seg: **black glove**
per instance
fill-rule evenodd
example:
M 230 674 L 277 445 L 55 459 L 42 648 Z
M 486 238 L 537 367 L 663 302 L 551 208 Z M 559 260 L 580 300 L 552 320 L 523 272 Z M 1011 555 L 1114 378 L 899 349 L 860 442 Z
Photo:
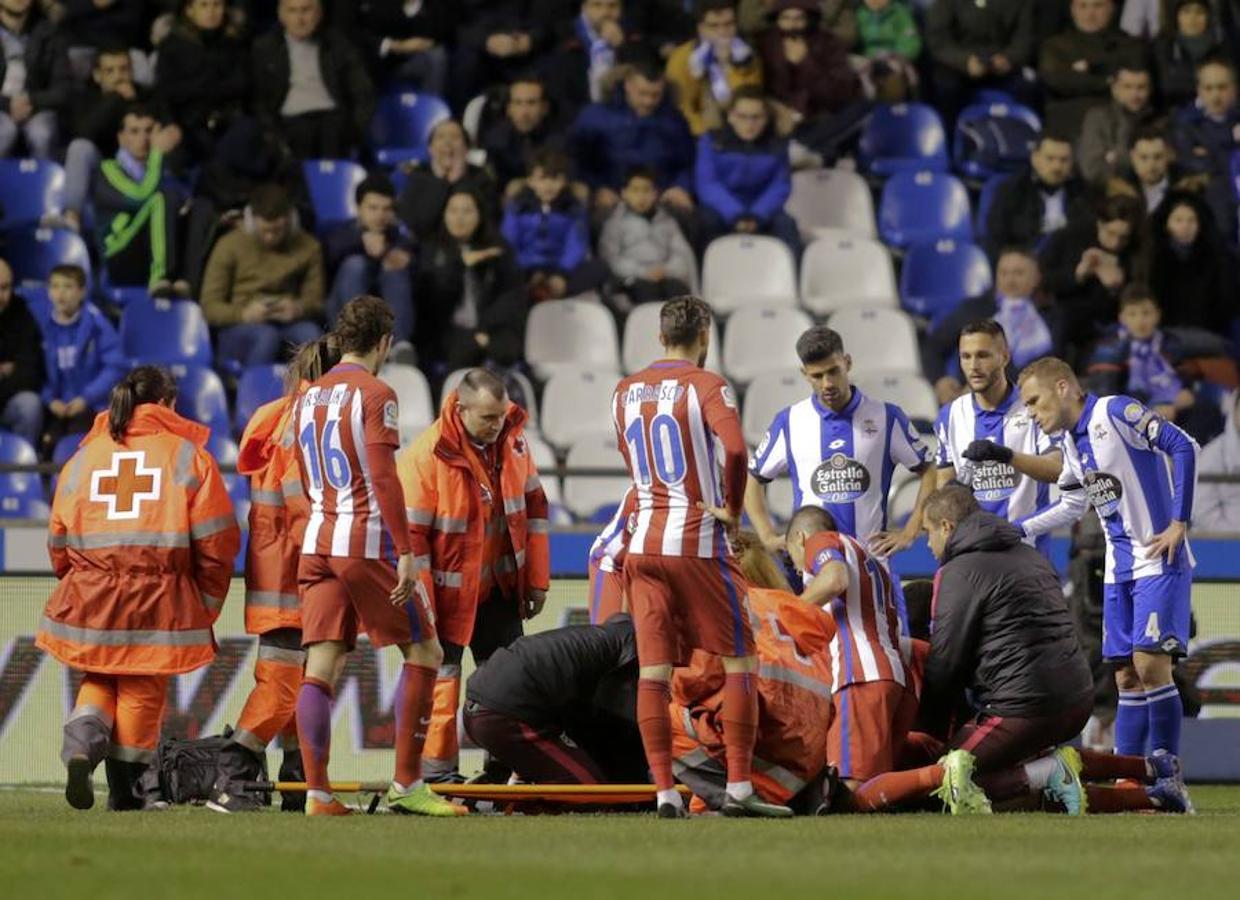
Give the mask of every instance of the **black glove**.
M 1011 462 L 1015 451 L 993 441 L 984 439 L 972 441 L 962 454 L 964 458 L 975 462 L 994 461 L 1006 464 Z

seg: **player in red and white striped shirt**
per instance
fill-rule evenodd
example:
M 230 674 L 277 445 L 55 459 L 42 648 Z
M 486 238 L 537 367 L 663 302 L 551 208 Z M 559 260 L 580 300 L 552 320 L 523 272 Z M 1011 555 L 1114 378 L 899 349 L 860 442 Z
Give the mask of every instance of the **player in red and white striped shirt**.
M 726 673 L 722 713 L 728 773 L 724 815 L 788 816 L 791 810 L 762 801 L 753 790 L 750 775 L 758 718 L 754 640 L 748 614 L 747 583 L 731 553 L 727 532 L 739 524 L 747 473 L 747 452 L 732 391 L 722 377 L 702 369 L 710 339 L 711 312 L 704 300 L 681 296 L 662 305 L 659 335 L 666 357 L 620 382 L 613 398 L 613 414 L 620 447 L 632 477 L 636 503 L 634 524 L 623 566 L 625 590 L 634 620 L 639 660 L 637 719 L 658 792 L 657 809 L 660 817 L 679 817 L 686 814 L 672 774 L 669 682 L 674 664 L 687 662 L 694 648 L 720 656 Z
M 306 810 L 307 815 L 343 815 L 349 811 L 331 795 L 327 774 L 331 732 L 331 707 L 339 658 L 354 647 L 360 626 L 377 648 L 396 643 L 405 657 L 394 703 L 396 726 L 396 769 L 387 800 L 393 811 L 447 817 L 464 811 L 436 796 L 421 780 L 421 757 L 437 671 L 443 656 L 428 598 L 418 583 L 401 487 L 396 473 L 395 452 L 399 445 L 397 397 L 376 375 L 392 344 L 393 313 L 380 298 L 360 297 L 349 302 L 339 314 L 334 337 L 342 362 L 308 387 L 298 401 L 296 428 L 302 484 L 311 506 L 298 572 L 306 666 L 297 706 L 297 724 L 308 788 Z M 399 558 L 393 568 L 393 547 Z
M 899 625 L 893 593 L 893 576 L 883 560 L 871 554 L 860 541 L 836 531 L 836 524 L 830 512 L 815 506 L 802 507 L 789 522 L 786 541 L 789 554 L 806 582 L 802 599 L 826 610 L 835 622 L 836 632 L 829 647 L 832 664 L 834 717 L 828 733 L 828 762 L 837 767 L 841 778 L 851 787 L 894 768 L 905 738 L 916 716 L 917 702 L 911 675 L 900 648 Z

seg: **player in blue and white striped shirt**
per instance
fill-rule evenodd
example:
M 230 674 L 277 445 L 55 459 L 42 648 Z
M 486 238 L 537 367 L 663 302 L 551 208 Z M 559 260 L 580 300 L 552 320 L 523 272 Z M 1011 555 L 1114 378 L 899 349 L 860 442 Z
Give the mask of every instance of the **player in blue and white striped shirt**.
M 983 510 L 1013 521 L 1024 518 L 1049 505 L 1049 483 L 1055 481 L 1063 464 L 1060 451 L 1031 417 L 1006 373 L 1011 357 L 1003 327 L 992 318 L 970 322 L 961 331 L 958 349 L 961 369 L 970 392 L 943 406 L 936 423 L 938 482 L 941 486 L 954 479 L 970 487 Z M 1036 539 L 1038 548 L 1046 553 L 1049 535 Z
M 1059 481 L 1061 497 L 1057 504 L 1020 522 L 1028 535 L 1039 535 L 1079 519 L 1088 503 L 1095 508 L 1106 537 L 1103 622 L 1103 656 L 1117 663 L 1116 678 L 1121 698 L 1115 724 L 1117 753 L 1144 755 L 1147 747 L 1178 755 L 1183 705 L 1171 676 L 1174 660 L 1186 655 L 1189 632 L 1192 556 L 1185 538 L 1195 490 L 1197 445 L 1191 437 L 1131 397 L 1085 395 L 1069 365 L 1049 356 L 1026 367 L 1019 378 L 1020 396 L 1041 427 L 1049 433 L 1063 432 L 1063 467 Z

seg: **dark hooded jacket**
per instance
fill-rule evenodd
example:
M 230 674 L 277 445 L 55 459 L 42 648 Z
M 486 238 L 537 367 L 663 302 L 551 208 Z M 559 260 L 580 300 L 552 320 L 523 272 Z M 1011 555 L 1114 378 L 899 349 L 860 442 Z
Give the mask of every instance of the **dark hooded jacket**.
M 1057 714 L 1093 700 L 1093 679 L 1074 627 L 1057 574 L 1042 554 L 1023 542 L 1018 527 L 991 513 L 975 512 L 960 521 L 947 544 L 932 603 L 931 652 L 927 662 L 921 704 L 922 725 L 933 733 L 941 733 L 962 689 L 970 690 L 974 706 L 986 714 L 1005 717 L 1032 718 Z

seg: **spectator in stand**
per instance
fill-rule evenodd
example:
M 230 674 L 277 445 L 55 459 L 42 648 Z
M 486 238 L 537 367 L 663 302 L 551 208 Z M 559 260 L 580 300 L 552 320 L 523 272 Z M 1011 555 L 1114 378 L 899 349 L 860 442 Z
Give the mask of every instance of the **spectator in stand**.
M 829 32 L 848 50 L 852 49 L 858 40 L 859 33 L 854 0 L 817 0 L 818 26 L 820 30 Z M 747 39 L 754 40 L 769 27 L 770 16 L 778 0 L 740 0 L 738 7 L 738 21 L 740 32 Z
M 1199 482 L 1195 498 L 1193 513 L 1194 532 L 1240 533 L 1240 478 L 1228 482 L 1214 481 L 1201 478 Z M 1222 433 L 1202 449 L 1198 464 L 1198 476 L 1240 476 L 1240 391 L 1231 397 L 1227 407 L 1225 425 Z
M 221 237 L 212 250 L 204 274 L 200 300 L 209 325 L 217 329 L 217 354 L 220 364 L 249 366 L 276 362 L 285 347 L 294 347 L 318 338 L 322 333 L 317 321 L 322 316 L 324 301 L 324 274 L 321 247 L 316 239 L 298 228 L 292 202 L 284 189 L 276 185 L 264 185 L 255 190 L 245 214 L 244 225 Z
M 182 0 L 180 11 L 170 33 L 159 46 L 155 88 L 156 96 L 184 132 L 189 156 L 196 162 L 213 158 L 217 141 L 243 112 L 250 100 L 250 68 L 246 50 L 227 23 L 224 0 Z
M 591 104 L 583 109 L 572 126 L 569 136 L 571 152 L 580 174 L 592 191 L 592 202 L 599 215 L 609 214 L 619 201 L 618 193 L 629 170 L 638 165 L 649 165 L 657 174 L 661 200 L 682 215 L 693 209 L 694 203 L 690 191 L 694 158 L 694 142 L 683 117 L 667 95 L 664 75 L 652 66 L 639 65 L 627 72 L 620 94 L 606 103 Z
M 1037 95 L 1034 82 L 1026 77 L 1025 69 L 1033 64 L 1034 44 L 1033 17 L 1034 0 L 980 3 L 975 0 L 935 0 L 928 10 L 925 36 L 933 64 L 930 78 L 933 85 L 938 107 L 950 130 L 959 112 L 980 88 L 1002 89 L 1029 106 Z
M 71 71 L 75 80 L 80 82 L 88 79 L 93 67 L 96 52 L 103 47 L 119 44 L 128 47 L 137 47 L 146 43 L 145 25 L 147 19 L 146 0 L 45 0 L 39 0 L 39 4 L 65 39 Z
M 0 158 L 11 156 L 20 145 L 19 155 L 47 159 L 55 158 L 58 150 L 59 116 L 67 107 L 71 90 L 71 77 L 64 38 L 34 6 L 34 0 L 5 0 L 0 6 Z
M 1078 156 L 1081 176 L 1092 185 L 1101 186 L 1123 172 L 1127 164 L 1127 148 L 1134 129 L 1152 117 L 1150 102 L 1153 85 L 1147 69 L 1129 69 L 1125 65 L 1118 69 L 1111 79 L 1111 103 L 1091 109 L 1085 116 L 1079 141 Z
M 787 144 L 775 134 L 768 103 L 759 88 L 743 87 L 736 91 L 729 106 L 726 125 L 700 137 L 695 173 L 703 247 L 719 236 L 730 233 L 771 235 L 783 241 L 796 256 L 800 254 L 800 241 L 797 223 L 782 209 L 791 192 L 791 176 Z
M 179 277 L 178 232 L 184 189 L 167 173 L 166 157 L 179 145 L 182 135 L 177 125 L 159 125 L 151 110 L 136 104 L 125 112 L 116 135 L 118 148 L 115 156 L 103 161 L 94 179 L 93 198 L 99 237 L 109 278 L 114 285 L 147 286 L 155 296 L 189 296 L 190 285 Z
M 46 408 L 43 450 L 47 456 L 63 436 L 89 432 L 97 413 L 107 408 L 111 389 L 129 370 L 129 360 L 123 355 L 117 331 L 98 308 L 86 302 L 87 280 L 85 270 L 75 265 L 57 265 L 50 273 L 48 291 L 50 305 L 39 321 L 47 380 L 42 391 L 42 401 Z
M 278 12 L 281 27 L 255 40 L 251 54 L 255 88 L 254 107 L 266 126 L 281 134 L 295 157 L 306 159 L 348 159 L 364 142 L 376 107 L 373 87 L 359 51 L 341 32 L 322 24 L 323 14 L 320 0 L 279 0 Z
M 524 177 L 534 152 L 542 147 L 560 142 L 554 135 L 546 83 L 535 76 L 525 75 L 517 78 L 507 89 L 504 117 L 493 123 L 483 132 L 480 143 L 506 197 L 513 197 L 524 185 Z
M 1125 195 L 1141 201 L 1146 214 L 1153 213 L 1170 191 L 1177 188 L 1185 190 L 1199 190 L 1205 183 L 1204 176 L 1189 176 L 1174 162 L 1174 153 L 1164 132 L 1155 125 L 1144 125 L 1136 129 L 1130 137 L 1128 145 L 1128 165 L 1106 183 L 1107 196 Z
M 1010 351 L 1013 368 L 1018 371 L 1034 360 L 1057 352 L 1058 336 L 1051 301 L 1041 290 L 1041 270 L 1036 256 L 1024 248 L 1006 247 L 998 255 L 994 288 L 979 296 L 965 300 L 931 328 L 922 342 L 922 363 L 926 378 L 933 385 L 939 404 L 945 404 L 960 396 L 965 389 L 960 377 L 957 349 L 961 332 L 968 323 L 991 318 L 1003 326 Z
M 695 281 L 696 264 L 693 252 L 676 221 L 658 205 L 659 194 L 654 172 L 646 167 L 637 167 L 630 171 L 621 193 L 622 202 L 618 204 L 603 226 L 599 242 L 600 255 L 618 281 L 618 289 L 630 303 L 663 301 L 689 293 Z
M 460 122 L 450 119 L 438 123 L 431 132 L 428 144 L 429 161 L 408 166 L 406 184 L 398 201 L 398 214 L 418 240 L 424 240 L 438 230 L 442 222 L 442 213 L 449 193 L 459 187 L 468 187 L 482 200 L 487 221 L 495 221 L 498 213 L 498 192 L 492 176 L 482 167 L 468 162 L 469 138 Z
M 611 277 L 605 263 L 590 257 L 589 225 L 585 205 L 574 195 L 569 182 L 569 160 L 563 152 L 555 149 L 544 149 L 534 155 L 524 189 L 509 204 L 503 216 L 501 233 L 511 248 L 526 279 L 531 302 L 563 298 L 601 289 Z
M 1118 294 L 1131 279 L 1137 257 L 1135 236 L 1141 217 L 1141 205 L 1131 197 L 1110 197 L 1101 204 L 1096 220 L 1080 220 L 1054 234 L 1047 243 L 1040 256 L 1044 276 L 1043 285 L 1054 297 L 1064 343 L 1070 352 L 1068 358 L 1079 358 L 1084 350 L 1116 320 Z
M 1160 95 L 1164 106 L 1175 108 L 1191 103 L 1196 97 L 1196 72 L 1201 63 L 1210 58 L 1226 58 L 1226 49 L 1213 22 L 1210 4 L 1205 0 L 1179 0 L 1174 5 L 1174 17 L 1154 43 L 1154 55 L 1157 68 Z
M 1086 186 L 1073 174 L 1073 155 L 1071 141 L 1057 132 L 1043 132 L 1030 158 L 1028 170 L 1014 174 L 1001 183 L 997 189 L 986 222 L 987 246 L 993 258 L 1000 248 L 1007 246 L 1036 246 L 1068 224 L 1091 218 Z
M 753 48 L 738 36 L 737 21 L 734 0 L 697 0 L 695 10 L 697 25 L 697 37 L 677 47 L 667 61 L 667 77 L 675 92 L 678 105 L 693 134 L 697 136 L 720 125 L 734 92 L 744 86 L 762 87 L 762 64 Z
M 80 231 L 82 212 L 90 195 L 93 176 L 102 159 L 114 155 L 117 149 L 116 135 L 126 109 L 137 101 L 150 107 L 151 92 L 136 85 L 133 76 L 133 66 L 128 48 L 120 45 L 104 45 L 96 55 L 90 81 L 75 91 L 70 104 L 69 131 L 71 139 L 65 154 L 65 209 L 61 216 L 44 224 Z
M 15 292 L 13 270 L 5 260 L 0 257 L 0 427 L 9 430 L 28 441 L 32 447 L 37 447 L 41 434 L 43 411 L 40 393 L 45 377 L 39 327 L 24 298 Z
M 350 36 L 362 54 L 374 81 L 380 85 L 395 82 L 416 86 L 418 90 L 442 97 L 446 89 L 448 66 L 448 49 L 455 25 L 455 3 L 451 0 L 422 0 L 416 3 L 405 0 L 333 0 L 330 19 L 334 26 Z
M 1213 214 L 1203 199 L 1191 193 L 1172 191 L 1150 217 L 1149 286 L 1164 312 L 1163 324 L 1168 327 L 1191 327 L 1203 329 L 1220 336 L 1231 336 L 1237 334 L 1236 321 L 1240 314 L 1236 255 L 1223 239 L 1215 223 Z
M 1197 100 L 1192 104 L 1176 111 L 1171 132 L 1176 149 L 1177 160 L 1186 170 L 1224 179 L 1229 178 L 1230 157 L 1240 144 L 1240 107 L 1237 103 L 1236 71 L 1232 64 L 1223 59 L 1210 59 L 1197 66 Z
M 529 67 L 550 38 L 550 31 L 541 27 L 552 23 L 536 23 L 529 0 L 455 0 L 457 7 L 457 31 L 451 63 L 452 69 L 450 93 L 454 109 L 462 109 L 475 94 L 491 85 L 509 83 L 520 73 Z
M 1223 418 L 1216 403 L 1198 396 L 1176 369 L 1185 357 L 1184 347 L 1176 335 L 1161 328 L 1161 305 L 1147 286 L 1132 283 L 1123 290 L 1119 302 L 1118 323 L 1112 326 L 1093 351 L 1086 372 L 1090 390 L 1099 395 L 1128 395 L 1150 407 L 1159 415 L 1183 428 L 1197 440 L 1208 439 L 1219 433 Z
M 354 221 L 341 225 L 326 237 L 324 248 L 328 274 L 334 279 L 326 310 L 329 325 L 333 326 L 343 306 L 358 295 L 375 295 L 382 298 L 395 315 L 393 360 L 412 363 L 415 314 L 412 289 L 413 244 L 406 230 L 395 215 L 395 190 L 387 176 L 375 175 L 364 179 L 354 191 L 358 214 Z
M 892 103 L 902 102 L 915 96 L 918 80 L 916 65 L 922 49 L 922 38 L 912 11 L 903 0 L 863 0 L 857 11 L 860 40 L 859 51 L 866 61 L 861 74 L 868 86 L 867 93 L 881 102 Z
M 486 219 L 483 202 L 469 186 L 462 186 L 452 189 L 443 211 L 441 231 L 422 249 L 415 290 L 426 327 L 419 330 L 419 360 L 444 365 L 448 371 L 492 362 L 508 367 L 521 357 L 528 303 L 523 277 L 509 247 Z
M 759 36 L 758 43 L 768 95 L 778 103 L 775 125 L 780 134 L 795 134 L 795 138 L 829 161 L 841 155 L 843 144 L 858 133 L 866 108 L 861 83 L 849 60 L 847 49 L 833 34 L 820 30 L 817 21 L 819 7 L 816 0 L 773 0 L 770 17 L 772 27 Z
M 657 49 L 650 45 L 641 34 L 626 24 L 622 0 L 583 0 L 580 5 L 580 13 L 574 20 L 574 30 L 543 63 L 545 83 L 551 86 L 558 115 L 566 119 L 573 117 L 587 103 L 604 101 L 611 96 L 629 64 L 658 59 Z
M 1148 63 L 1145 44 L 1120 31 L 1115 24 L 1115 6 L 1113 0 L 1071 0 L 1071 26 L 1040 44 L 1038 71 L 1046 94 L 1045 113 L 1046 127 L 1075 139 L 1079 135 L 1086 112 L 1106 102 L 1111 78 L 1120 68 L 1145 69 Z

